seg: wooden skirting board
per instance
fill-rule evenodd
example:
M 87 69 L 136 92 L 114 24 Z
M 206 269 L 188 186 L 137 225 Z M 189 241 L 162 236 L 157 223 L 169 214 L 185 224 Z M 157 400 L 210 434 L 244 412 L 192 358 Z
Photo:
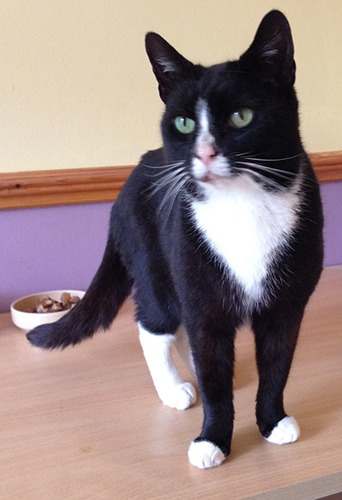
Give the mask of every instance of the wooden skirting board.
M 117 166 L 52 170 L 43 170 L 26 172 L 0 173 L 0 209 L 6 209 L 75 204 L 114 201 L 135 166 L 129 165 L 125 166 Z M 319 182 L 337 181 L 342 180 L 342 151 L 313 153 L 310 157 Z

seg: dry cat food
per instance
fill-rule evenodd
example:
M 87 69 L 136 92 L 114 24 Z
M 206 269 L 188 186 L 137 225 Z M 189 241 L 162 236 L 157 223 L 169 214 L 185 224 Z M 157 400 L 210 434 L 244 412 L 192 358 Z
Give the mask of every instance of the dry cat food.
M 32 312 L 39 313 L 56 312 L 68 310 L 72 308 L 81 298 L 77 296 L 71 296 L 69 292 L 64 292 L 61 296 L 59 301 L 51 298 L 47 296 L 40 299 L 35 308 Z

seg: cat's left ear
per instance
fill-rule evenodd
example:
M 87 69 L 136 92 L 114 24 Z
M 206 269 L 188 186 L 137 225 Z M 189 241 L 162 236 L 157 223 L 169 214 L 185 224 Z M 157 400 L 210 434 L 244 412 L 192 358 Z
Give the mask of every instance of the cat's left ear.
M 264 17 L 258 29 L 252 44 L 248 50 L 241 56 L 240 61 L 242 68 L 255 73 L 259 77 L 278 86 L 288 87 L 294 85 L 296 67 L 294 59 L 294 49 L 290 26 L 285 16 L 277 10 L 273 10 Z
M 159 92 L 161 98 L 165 103 L 170 92 L 174 89 L 178 82 L 185 78 L 183 77 L 190 72 L 193 67 L 193 64 L 176 51 L 166 40 L 156 33 L 151 32 L 146 35 L 145 43 L 146 47 L 146 51 L 152 65 L 153 70 L 159 84 Z

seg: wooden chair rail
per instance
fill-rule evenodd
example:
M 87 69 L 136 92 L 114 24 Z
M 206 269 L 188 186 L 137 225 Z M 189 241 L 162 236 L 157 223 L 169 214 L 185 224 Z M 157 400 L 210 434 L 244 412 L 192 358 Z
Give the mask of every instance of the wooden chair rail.
M 125 166 L 117 166 L 51 170 L 43 170 L 26 172 L 4 173 L 0 174 L 0 209 L 6 209 L 62 205 L 112 201 L 116 199 L 121 189 L 135 166 L 130 165 Z M 310 155 L 311 160 L 319 182 L 337 181 L 342 180 L 342 151 L 315 153 Z

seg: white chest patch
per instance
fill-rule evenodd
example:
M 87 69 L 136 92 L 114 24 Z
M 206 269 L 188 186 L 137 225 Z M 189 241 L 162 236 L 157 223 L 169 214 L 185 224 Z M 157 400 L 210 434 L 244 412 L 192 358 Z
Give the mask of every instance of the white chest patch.
M 229 269 L 246 293 L 249 300 L 253 303 L 263 301 L 263 280 L 267 273 L 272 259 L 287 241 L 297 221 L 296 209 L 299 205 L 298 184 L 291 191 L 278 193 L 266 191 L 247 176 L 241 176 L 237 178 L 225 179 L 215 185 L 211 184 L 204 185 L 206 196 L 204 201 L 193 201 L 192 208 L 196 224 L 212 250 L 221 263 Z

